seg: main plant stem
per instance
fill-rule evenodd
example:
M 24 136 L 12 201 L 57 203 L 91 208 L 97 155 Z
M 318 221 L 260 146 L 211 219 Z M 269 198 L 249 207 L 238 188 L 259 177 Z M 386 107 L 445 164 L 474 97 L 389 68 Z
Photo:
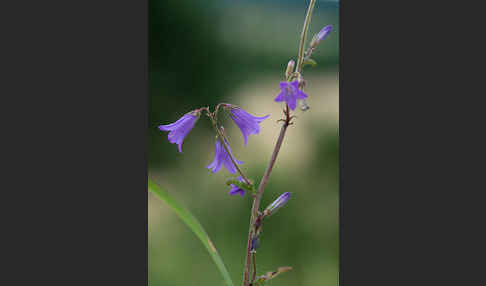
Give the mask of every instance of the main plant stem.
M 254 224 L 258 214 L 259 205 L 263 194 L 264 188 L 275 163 L 285 135 L 287 128 L 290 123 L 290 114 L 289 109 L 287 104 L 285 113 L 286 117 L 283 124 L 273 152 L 269 164 L 266 169 L 263 177 L 261 181 L 255 197 L 253 203 L 251 213 L 249 233 L 248 237 L 247 246 L 245 265 L 245 269 L 243 282 L 243 286 L 248 286 L 249 280 L 248 282 L 251 264 L 251 242 L 253 238 L 254 232 Z
M 258 188 L 257 193 L 253 201 L 250 219 L 250 223 L 248 235 L 243 283 L 242 286 L 248 286 L 249 282 L 249 277 L 251 265 L 251 244 L 254 233 L 254 225 L 257 217 L 260 204 L 264 189 L 269 177 L 275 163 L 284 138 L 291 119 L 290 113 L 288 105 L 286 105 L 285 115 L 286 117 L 283 124 L 273 152 L 269 164 L 266 169 L 263 177 Z M 315 0 L 311 0 L 308 7 L 300 40 L 296 70 L 299 74 L 302 70 L 305 42 L 313 10 L 315 4 Z

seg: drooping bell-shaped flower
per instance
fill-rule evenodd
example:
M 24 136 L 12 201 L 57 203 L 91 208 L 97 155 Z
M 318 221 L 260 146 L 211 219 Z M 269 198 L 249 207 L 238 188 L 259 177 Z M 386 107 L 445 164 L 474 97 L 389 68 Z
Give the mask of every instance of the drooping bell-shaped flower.
M 291 82 L 280 82 L 280 85 L 281 91 L 276 97 L 274 100 L 276 102 L 280 102 L 285 101 L 289 106 L 291 110 L 295 109 L 297 105 L 297 99 L 302 99 L 307 98 L 307 96 L 303 91 L 298 88 L 298 80 L 295 80 Z
M 179 152 L 183 152 L 182 151 L 181 147 L 184 139 L 190 131 L 191 131 L 200 115 L 200 111 L 196 110 L 185 114 L 180 119 L 175 122 L 171 124 L 165 125 L 160 125 L 158 128 L 162 131 L 169 131 L 168 138 L 169 142 L 174 143 L 178 145 Z
M 250 134 L 258 134 L 260 130 L 259 124 L 271 115 L 267 115 L 262 117 L 253 116 L 241 108 L 234 106 L 229 107 L 230 116 L 241 131 L 244 139 L 244 144 L 247 145 L 248 143 L 248 138 Z
M 240 188 L 237 186 L 233 184 L 231 184 L 231 190 L 229 191 L 229 195 L 233 195 L 231 196 L 238 194 L 242 197 L 244 197 L 245 191 L 245 190 Z M 238 180 L 241 182 L 245 183 L 244 179 L 240 176 L 239 175 Z
M 222 145 L 219 139 L 217 139 L 216 142 L 216 147 L 215 156 L 213 162 L 207 166 L 207 168 L 212 170 L 213 174 L 219 171 L 223 165 L 224 165 L 227 170 L 231 173 L 233 174 L 237 172 L 236 168 L 233 163 L 231 159 Z M 229 145 L 225 143 L 231 155 L 237 164 L 243 164 L 243 162 L 236 160 L 232 154 Z

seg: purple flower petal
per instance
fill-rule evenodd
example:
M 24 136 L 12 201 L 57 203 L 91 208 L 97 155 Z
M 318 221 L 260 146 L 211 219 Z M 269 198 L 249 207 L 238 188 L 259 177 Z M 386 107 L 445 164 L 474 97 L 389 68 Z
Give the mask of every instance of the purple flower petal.
M 183 141 L 189 132 L 191 131 L 199 117 L 198 113 L 193 111 L 188 113 L 184 115 L 178 120 L 172 124 L 162 125 L 158 127 L 161 131 L 169 131 L 168 137 L 169 143 L 173 143 L 178 145 L 179 152 L 183 152 L 181 148 Z
M 297 100 L 294 96 L 294 98 L 292 98 L 289 100 L 287 102 L 291 110 L 294 110 L 296 108 L 297 104 Z
M 216 140 L 216 147 L 215 156 L 213 162 L 207 166 L 207 168 L 212 170 L 213 174 L 219 171 L 223 165 L 229 172 L 233 174 L 237 172 L 237 171 L 225 149 L 222 145 L 220 141 L 221 140 Z M 234 157 L 228 144 L 226 144 L 227 147 L 232 157 L 234 158 Z M 244 164 L 241 161 L 234 159 L 237 165 L 238 164 Z
M 297 99 L 302 99 L 307 98 L 307 96 L 302 90 L 298 89 L 296 96 Z
M 262 117 L 253 116 L 241 108 L 237 107 L 230 107 L 230 116 L 241 131 L 244 139 L 244 144 L 247 145 L 248 143 L 248 138 L 250 134 L 258 134 L 260 130 L 259 124 L 271 115 L 267 115 Z
M 274 100 L 276 102 L 281 102 L 285 100 L 285 92 L 281 91 L 283 92 L 280 92 Z
M 275 97 L 274 101 L 279 102 L 284 101 L 288 104 L 290 109 L 293 110 L 296 108 L 297 104 L 297 99 L 300 99 L 307 98 L 307 96 L 303 91 L 298 88 L 298 82 L 299 81 L 295 80 L 292 82 L 280 82 L 281 92 Z

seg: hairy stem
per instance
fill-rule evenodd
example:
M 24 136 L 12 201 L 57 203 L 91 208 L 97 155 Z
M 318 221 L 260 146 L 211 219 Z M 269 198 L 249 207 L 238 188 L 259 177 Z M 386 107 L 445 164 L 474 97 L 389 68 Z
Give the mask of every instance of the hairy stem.
M 275 163 L 284 138 L 291 119 L 288 105 L 286 105 L 285 113 L 286 117 L 283 124 L 273 152 L 269 164 L 266 169 L 263 177 L 258 188 L 257 193 L 253 201 L 250 219 L 250 223 L 248 235 L 243 283 L 242 286 L 248 286 L 251 263 L 251 244 L 254 234 L 255 229 L 254 227 L 264 189 L 269 177 Z M 297 61 L 296 72 L 301 72 L 302 68 L 304 53 L 305 42 L 314 6 L 315 6 L 315 0 L 310 0 L 310 1 L 305 19 L 300 41 Z

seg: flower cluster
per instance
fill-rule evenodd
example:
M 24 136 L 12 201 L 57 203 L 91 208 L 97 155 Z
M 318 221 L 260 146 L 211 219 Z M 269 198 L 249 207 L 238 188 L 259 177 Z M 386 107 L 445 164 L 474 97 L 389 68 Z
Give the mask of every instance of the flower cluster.
M 249 183 L 248 179 L 244 176 L 238 166 L 244 163 L 235 158 L 232 152 L 222 128 L 218 127 L 217 116 L 219 107 L 221 107 L 228 112 L 230 117 L 240 130 L 243 137 L 244 145 L 248 145 L 249 137 L 252 134 L 259 134 L 260 130 L 260 124 L 263 120 L 267 119 L 270 115 L 258 117 L 251 114 L 239 107 L 231 104 L 219 103 L 214 112 L 210 112 L 209 107 L 194 110 L 185 114 L 175 122 L 170 124 L 157 126 L 160 130 L 169 132 L 168 137 L 169 142 L 178 145 L 179 152 L 182 153 L 182 146 L 183 142 L 195 125 L 200 116 L 202 111 L 205 111 L 210 118 L 217 132 L 217 137 L 215 145 L 215 153 L 213 161 L 206 167 L 214 173 L 219 172 L 223 166 L 230 174 L 240 173 L 238 180 L 244 183 Z M 274 99 L 275 102 L 285 102 L 288 107 L 286 111 L 287 123 L 288 126 L 290 119 L 288 108 L 293 111 L 296 108 L 298 100 L 304 101 L 309 96 L 302 90 L 305 84 L 298 66 L 296 69 L 294 60 L 289 60 L 285 73 L 286 81 L 280 82 L 280 91 Z M 331 33 L 332 27 L 329 25 L 319 31 L 313 38 L 304 57 L 308 59 L 314 48 Z M 290 197 L 290 193 L 285 193 L 264 211 L 269 215 L 273 213 L 287 202 Z M 231 183 L 230 195 L 234 195 L 238 194 L 243 197 L 245 194 L 245 190 Z M 299 58 L 299 67 L 302 62 L 302 58 Z
M 182 143 L 186 137 L 193 128 L 202 111 L 205 110 L 212 116 L 215 114 L 209 113 L 208 109 L 202 108 L 187 113 L 174 123 L 165 125 L 160 125 L 159 128 L 162 131 L 169 131 L 168 138 L 169 142 L 173 143 L 178 145 L 179 152 L 182 152 Z M 248 144 L 249 135 L 254 134 L 258 134 L 260 131 L 260 123 L 271 115 L 260 117 L 252 115 L 240 107 L 229 104 L 221 104 L 229 113 L 230 117 L 238 127 L 243 135 L 244 145 Z M 244 163 L 235 158 L 227 141 L 221 137 L 216 140 L 214 160 L 206 167 L 214 173 L 217 173 L 224 166 L 229 173 L 234 174 L 238 171 L 235 163 L 239 165 Z M 239 194 L 244 197 L 245 191 L 233 185 L 229 193 L 231 195 Z M 244 182 L 243 178 L 240 175 L 239 180 Z M 222 143 L 224 140 L 224 147 Z

